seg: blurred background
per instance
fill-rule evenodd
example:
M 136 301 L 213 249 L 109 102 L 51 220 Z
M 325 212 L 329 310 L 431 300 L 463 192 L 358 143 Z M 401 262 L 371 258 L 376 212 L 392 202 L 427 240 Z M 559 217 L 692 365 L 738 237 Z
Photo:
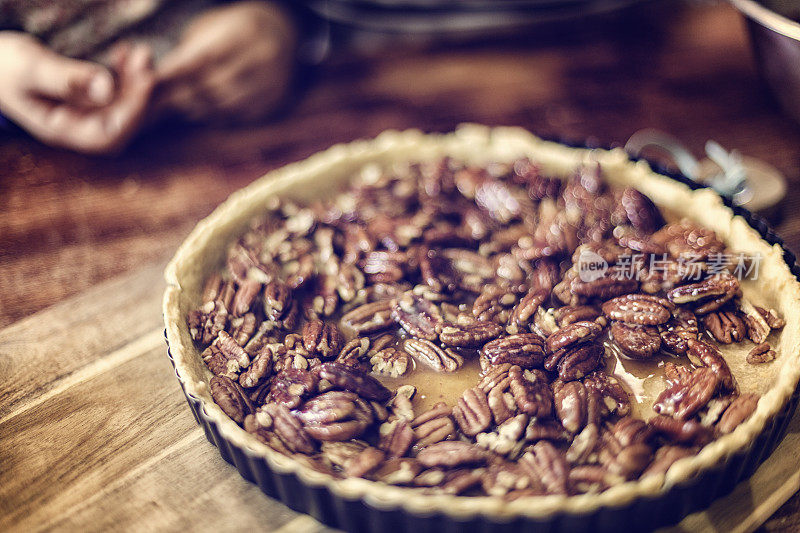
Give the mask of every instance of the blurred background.
M 227 196 L 268 171 L 338 143 L 374 136 L 386 129 L 419 128 L 426 131 L 450 131 L 462 122 L 522 126 L 541 136 L 592 145 L 621 146 L 637 131 L 650 127 L 673 135 L 699 159 L 709 138 L 767 164 L 788 181 L 788 194 L 770 215 L 790 248 L 800 250 L 800 131 L 800 29 L 798 1 L 702 0 L 327 0 L 230 2 L 159 0 L 0 0 L 0 328 L 115 277 L 166 261 L 195 224 Z M 765 526 L 770 530 L 798 531 L 800 499 L 794 497 Z
M 793 181 L 800 178 L 800 130 L 760 76 L 743 15 L 728 1 L 634 0 L 307 0 L 287 3 L 138 0 L 0 1 L 0 93 L 0 229 L 0 325 L 7 324 L 114 275 L 168 255 L 200 218 L 232 192 L 270 170 L 337 143 L 375 135 L 388 128 L 450 131 L 462 122 L 521 126 L 545 137 L 605 145 L 622 145 L 637 129 L 656 128 L 672 134 L 699 157 L 708 138 L 765 161 Z M 780 231 L 790 244 L 800 243 L 800 222 L 784 221 Z M 785 11 L 798 3 L 783 1 Z
M 269 170 L 337 143 L 374 135 L 387 128 L 449 131 L 462 122 L 523 126 L 545 137 L 606 145 L 621 145 L 640 128 L 656 128 L 674 135 L 699 157 L 708 138 L 769 163 L 794 182 L 800 173 L 800 129 L 759 74 L 760 52 L 753 54 L 744 16 L 729 2 L 658 0 L 308 0 L 290 3 L 129 0 L 31 2 L 0 0 L 0 105 L 4 119 L 0 142 L 0 325 L 7 324 L 111 276 L 168 255 L 197 221 L 232 192 Z M 800 243 L 800 223 L 787 220 L 779 228 L 789 243 Z M 779 6 L 789 14 L 796 1 Z

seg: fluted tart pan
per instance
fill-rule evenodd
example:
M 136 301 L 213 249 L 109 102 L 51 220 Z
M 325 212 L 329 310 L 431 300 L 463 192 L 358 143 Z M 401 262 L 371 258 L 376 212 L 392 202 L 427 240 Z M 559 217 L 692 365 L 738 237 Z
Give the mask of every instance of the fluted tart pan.
M 743 209 L 730 206 L 711 190 L 701 188 L 681 177 L 654 172 L 646 161 L 632 161 L 623 151 L 572 147 L 540 139 L 523 130 L 467 125 L 448 135 L 427 135 L 417 131 L 385 132 L 374 139 L 336 146 L 301 161 L 274 171 L 233 195 L 195 228 L 168 265 L 165 275 L 168 284 L 163 307 L 170 358 L 194 416 L 224 459 L 235 466 L 244 478 L 258 485 L 266 494 L 325 523 L 351 531 L 446 531 L 466 528 L 482 531 L 607 531 L 620 529 L 647 530 L 676 521 L 688 513 L 707 506 L 751 474 L 781 441 L 797 403 L 796 389 L 800 375 L 800 271 L 793 256 L 764 222 Z M 471 163 L 512 160 L 525 156 L 539 163 L 549 175 L 566 176 L 583 163 L 599 163 L 610 183 L 636 187 L 659 206 L 714 230 L 732 251 L 762 256 L 756 290 L 788 323 L 773 346 L 779 355 L 762 377 L 755 373 L 747 379 L 764 380 L 766 389 L 753 415 L 732 432 L 708 444 L 695 456 L 679 460 L 663 475 L 623 483 L 598 494 L 537 496 L 508 501 L 499 498 L 420 494 L 416 491 L 361 479 L 336 479 L 275 451 L 242 429 L 213 402 L 208 385 L 211 375 L 193 344 L 186 320 L 187 312 L 199 305 L 205 278 L 223 264 L 228 244 L 243 232 L 273 195 L 301 202 L 327 196 L 340 189 L 367 164 L 390 165 L 396 162 L 433 160 L 446 155 Z

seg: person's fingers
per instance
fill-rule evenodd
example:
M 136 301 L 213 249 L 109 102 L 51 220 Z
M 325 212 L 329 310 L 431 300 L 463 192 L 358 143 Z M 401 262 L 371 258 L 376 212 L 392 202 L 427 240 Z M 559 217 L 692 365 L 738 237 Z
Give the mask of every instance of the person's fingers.
M 122 41 L 115 44 L 109 51 L 107 55 L 107 61 L 111 68 L 116 72 L 120 72 L 124 67 L 133 48 L 133 44 L 128 41 Z
M 151 51 L 146 47 L 133 47 L 125 60 L 119 75 L 119 90 L 114 101 L 104 108 L 91 110 L 44 100 L 33 101 L 30 106 L 31 113 L 23 125 L 31 134 L 47 143 L 87 153 L 110 153 L 122 147 L 133 135 L 144 118 L 154 83 L 154 77 L 150 64 Z
M 107 141 L 97 143 L 98 151 L 107 151 L 116 149 L 125 144 L 133 135 L 144 120 L 155 81 L 151 63 L 152 57 L 152 50 L 147 45 L 137 45 L 132 47 L 119 73 L 120 89 L 117 97 L 104 114 L 101 131 L 99 138 Z M 94 131 L 87 131 L 87 137 Z
M 68 58 L 42 47 L 39 59 L 30 66 L 25 84 L 27 90 L 38 96 L 80 106 L 99 107 L 107 105 L 114 97 L 115 87 L 114 78 L 108 69 L 96 63 Z
M 202 38 L 194 38 L 188 37 L 184 39 L 159 62 L 156 69 L 157 76 L 159 83 L 166 84 L 197 76 L 210 65 L 215 65 L 223 61 L 236 51 L 236 47 L 231 46 L 228 39 L 215 32 L 211 35 L 207 35 Z

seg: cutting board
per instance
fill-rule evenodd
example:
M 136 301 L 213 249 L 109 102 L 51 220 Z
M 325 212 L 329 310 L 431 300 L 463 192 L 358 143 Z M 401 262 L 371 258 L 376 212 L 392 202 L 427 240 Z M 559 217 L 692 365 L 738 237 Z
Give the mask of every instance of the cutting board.
M 299 514 L 262 494 L 258 488 L 242 479 L 234 468 L 223 461 L 194 421 L 166 356 L 160 302 L 164 286 L 161 275 L 164 265 L 159 263 L 97 286 L 83 294 L 0 330 L 0 531 L 72 530 L 85 531 L 215 531 L 257 529 L 275 531 L 314 532 L 328 529 L 311 518 Z M 687 516 L 674 531 L 751 531 L 761 524 L 797 490 L 800 483 L 800 416 L 795 417 L 782 444 L 752 477 L 706 511 Z

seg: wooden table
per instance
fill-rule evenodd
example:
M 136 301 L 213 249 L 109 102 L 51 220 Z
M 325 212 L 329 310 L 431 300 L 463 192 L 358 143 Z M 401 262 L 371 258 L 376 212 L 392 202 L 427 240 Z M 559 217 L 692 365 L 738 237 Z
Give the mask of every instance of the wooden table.
M 19 134 L 5 135 L 0 145 L 0 328 L 0 425 L 0 529 L 145 527 L 209 529 L 257 524 L 278 527 L 316 529 L 320 526 L 267 499 L 223 463 L 195 425 L 168 367 L 159 330 L 160 268 L 195 223 L 232 192 L 271 169 L 341 141 L 372 136 L 385 129 L 414 127 L 444 132 L 465 121 L 523 126 L 544 136 L 622 143 L 636 130 L 650 126 L 673 133 L 699 154 L 707 138 L 773 164 L 791 181 L 778 231 L 792 249 L 800 251 L 800 200 L 790 190 L 800 184 L 800 127 L 783 116 L 765 91 L 755 71 L 742 24 L 734 10 L 724 5 L 691 7 L 669 4 L 639 9 L 588 24 L 537 31 L 526 43 L 476 43 L 445 48 L 385 52 L 373 58 L 336 57 L 319 69 L 284 116 L 266 125 L 228 130 L 176 128 L 147 133 L 119 158 L 92 159 L 47 148 Z M 800 527 L 800 497 L 795 496 L 764 524 L 766 529 L 792 531 Z

